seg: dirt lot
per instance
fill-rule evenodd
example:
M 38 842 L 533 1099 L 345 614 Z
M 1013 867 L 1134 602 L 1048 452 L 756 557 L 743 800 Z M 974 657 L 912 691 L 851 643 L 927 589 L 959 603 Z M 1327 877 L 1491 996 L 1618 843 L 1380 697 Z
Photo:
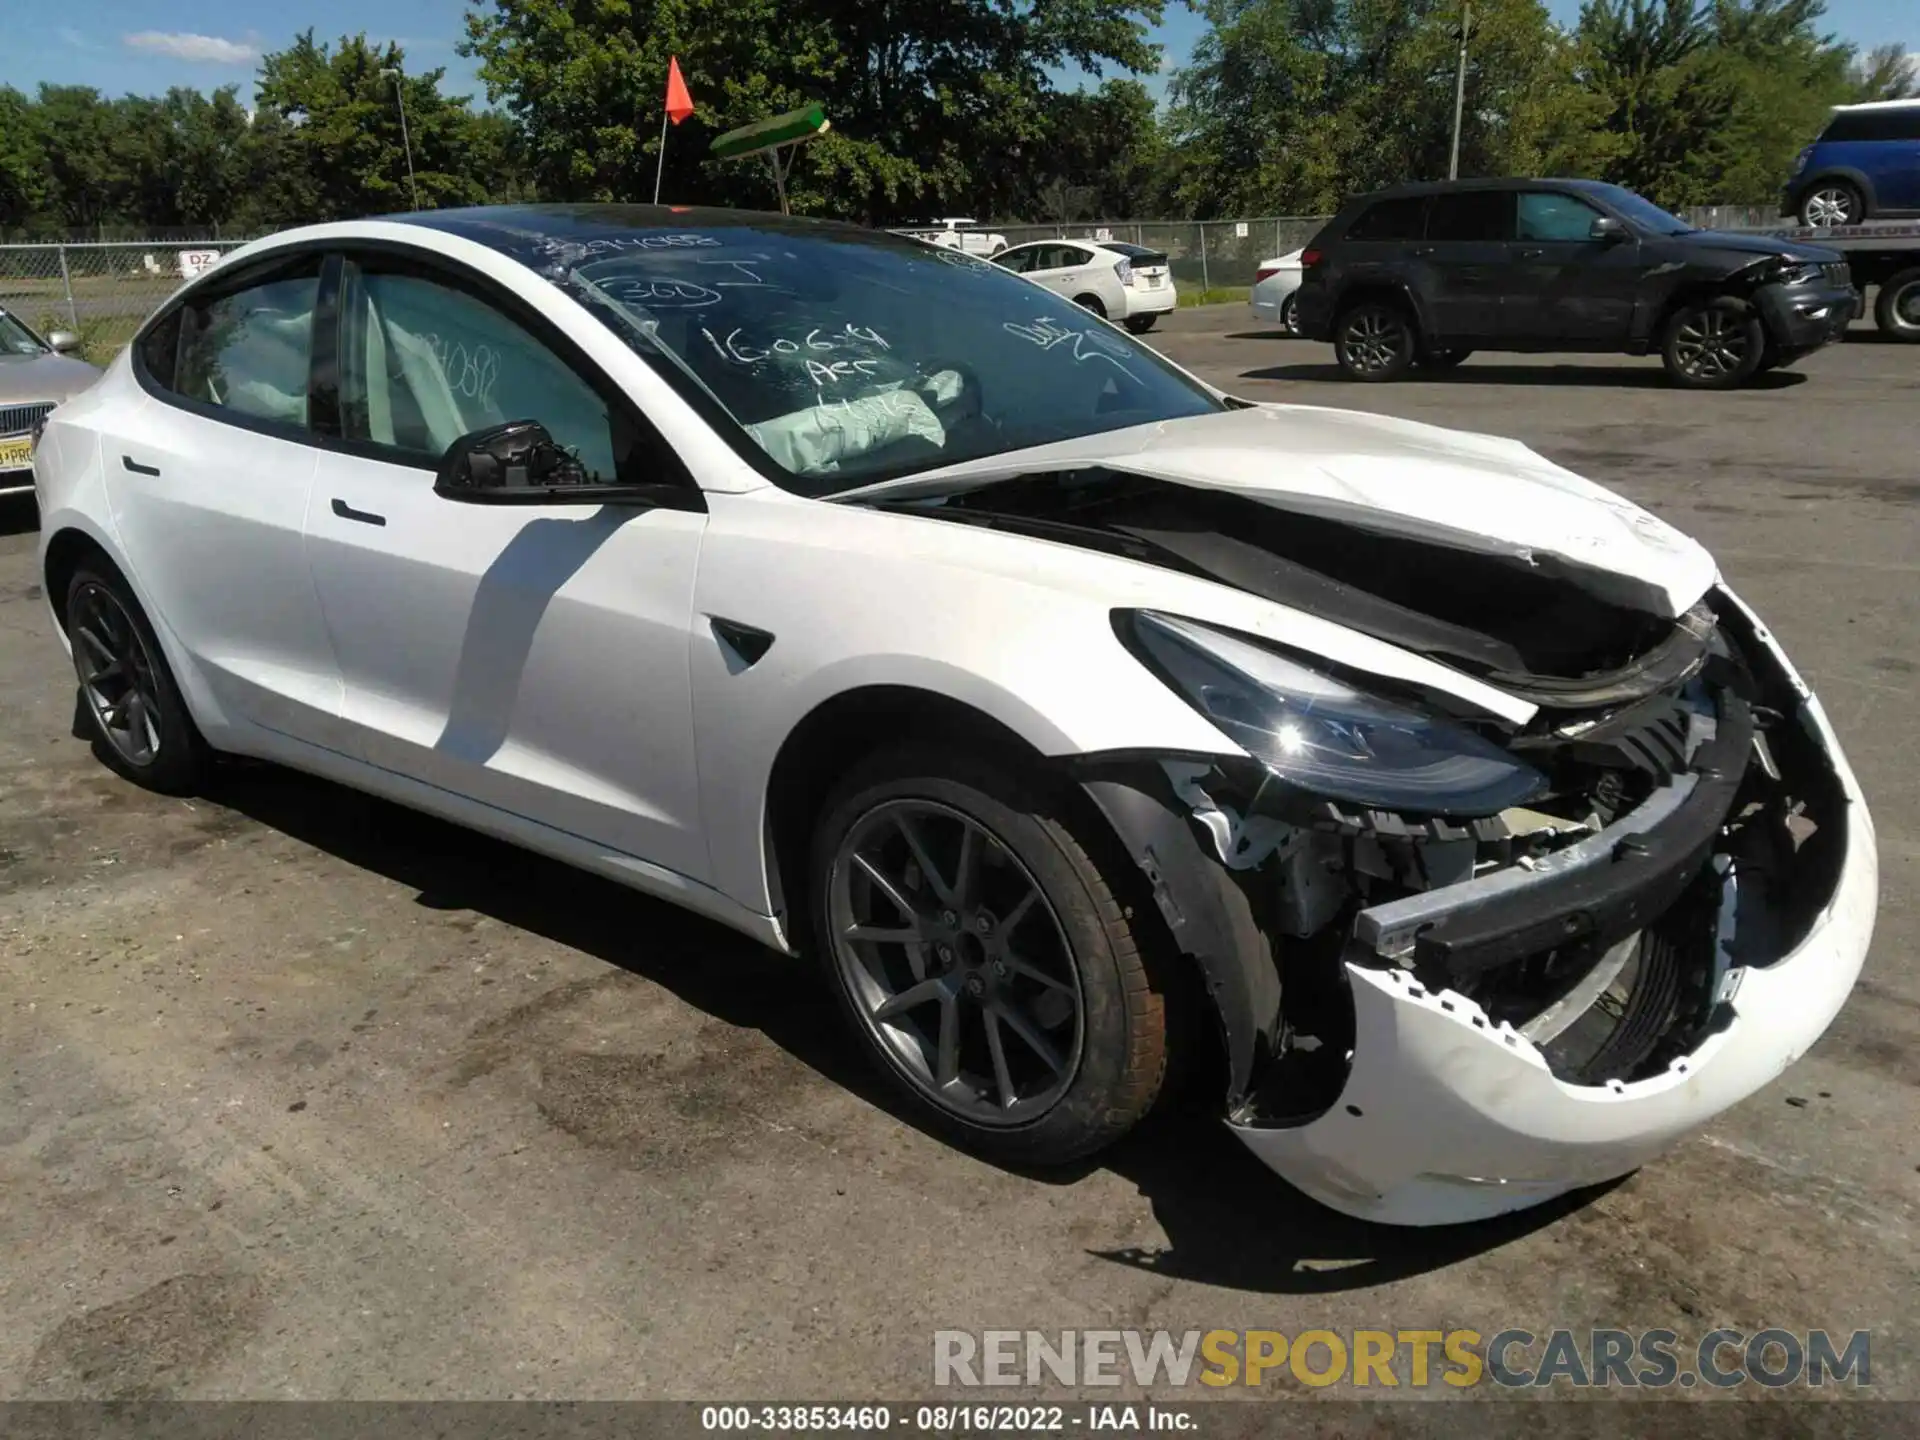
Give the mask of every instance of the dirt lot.
M 1789 1076 L 1624 1184 L 1516 1222 L 1444 1232 L 1381 1232 L 1302 1201 L 1217 1127 L 1160 1125 L 1079 1174 L 1038 1178 L 1002 1172 L 948 1149 L 893 1114 L 807 972 L 678 912 L 446 826 L 287 773 L 239 769 L 191 803 L 158 799 L 112 779 L 71 736 L 72 684 L 37 586 L 31 505 L 0 515 L 0 1311 L 0 1396 L 855 1398 L 928 1394 L 935 1328 L 1619 1328 L 1873 1330 L 1873 1390 L 1919 1399 L 1920 998 L 1915 889 L 1920 790 L 1914 763 L 1920 525 L 1920 353 L 1861 336 L 1750 393 L 1697 397 L 1665 390 L 1653 362 L 1476 359 L 1443 379 L 1361 390 L 1334 380 L 1326 348 L 1253 333 L 1236 306 L 1174 316 L 1158 343 L 1213 380 L 1257 398 L 1364 407 L 1511 435 L 1632 496 L 1708 542 L 1822 691 L 1876 810 L 1884 877 L 1879 936 L 1862 985 L 1827 1037 Z

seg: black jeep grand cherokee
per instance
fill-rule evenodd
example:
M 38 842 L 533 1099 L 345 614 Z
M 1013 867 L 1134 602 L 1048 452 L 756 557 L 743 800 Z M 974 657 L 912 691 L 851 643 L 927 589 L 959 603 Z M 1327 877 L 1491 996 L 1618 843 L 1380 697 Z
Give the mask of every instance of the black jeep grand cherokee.
M 1303 336 L 1334 342 L 1340 367 L 1352 378 L 1385 381 L 1418 366 L 1444 369 L 1476 350 L 1661 354 L 1672 382 L 1692 388 L 1731 388 L 1842 337 L 1858 301 L 1843 257 L 1836 251 L 1761 235 L 1696 230 L 1628 189 L 1590 181 L 1497 179 L 1406 185 L 1356 198 L 1325 226 L 1303 253 L 1304 278 L 1296 302 Z

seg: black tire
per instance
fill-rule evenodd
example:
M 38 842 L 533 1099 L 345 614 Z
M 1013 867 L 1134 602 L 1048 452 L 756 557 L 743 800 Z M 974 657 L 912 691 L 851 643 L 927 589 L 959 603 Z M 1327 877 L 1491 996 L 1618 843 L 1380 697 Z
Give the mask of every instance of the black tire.
M 1449 370 L 1457 367 L 1474 353 L 1470 348 L 1451 348 L 1431 350 L 1421 355 L 1418 362 L 1422 369 L 1439 370 Z
M 1153 329 L 1159 317 L 1158 313 L 1128 317 L 1124 322 L 1127 332 L 1138 335 L 1145 334 Z
M 1334 327 L 1335 356 L 1342 371 L 1351 379 L 1372 382 L 1390 381 L 1402 377 L 1414 364 L 1421 347 L 1416 322 L 1404 306 L 1390 299 L 1363 300 L 1343 310 Z
M 1910 343 L 1920 343 L 1920 266 L 1896 274 L 1880 285 L 1875 305 L 1875 318 L 1878 329 L 1891 338 Z
M 1866 217 L 1866 206 L 1859 188 L 1846 180 L 1832 179 L 1817 182 L 1804 192 L 1798 207 L 1799 219 L 1803 225 L 1820 228 L 1861 223 Z
M 1097 296 L 1090 294 L 1084 294 L 1075 298 L 1075 303 L 1083 308 L 1096 315 L 1105 318 L 1107 314 L 1105 306 Z
M 1669 318 L 1662 335 L 1662 357 L 1670 382 L 1685 389 L 1728 390 L 1746 383 L 1759 370 L 1766 353 L 1766 333 L 1757 312 L 1744 300 L 1721 296 L 1684 302 Z
M 1298 337 L 1300 333 L 1300 323 L 1297 306 L 1297 292 L 1288 294 L 1283 300 L 1279 314 L 1279 322 L 1290 336 Z
M 1165 1077 L 1168 1046 L 1164 997 L 1150 982 L 1139 928 L 1092 856 L 1103 851 L 1102 837 L 1083 837 L 1050 786 L 1009 762 L 923 745 L 908 745 L 876 755 L 848 775 L 827 803 L 813 835 L 809 877 L 815 944 L 850 1023 L 914 1113 L 965 1148 L 1008 1163 L 1045 1166 L 1069 1163 L 1107 1146 L 1131 1129 L 1152 1107 Z M 996 1048 L 993 1071 L 937 1086 L 932 1070 L 949 1003 L 956 1008 L 955 1031 L 978 1042 L 997 1024 L 1006 1047 L 1014 1031 L 984 1018 L 1025 981 L 985 977 L 989 941 L 966 947 L 977 919 L 921 914 L 954 945 L 855 939 L 841 925 L 876 925 L 881 911 L 863 921 L 848 899 L 861 863 L 843 859 L 843 846 L 886 871 L 889 853 L 934 856 L 927 869 L 958 878 L 964 867 L 931 824 L 922 832 L 927 849 L 907 852 L 885 816 L 906 806 L 916 828 L 947 815 L 973 824 L 1004 849 L 996 869 L 989 850 L 975 849 L 976 898 L 991 895 L 993 875 L 1044 898 L 995 935 L 1010 947 L 1017 929 L 1029 970 L 1044 963 L 1075 980 L 1073 1024 L 1076 1059 L 1060 1068 L 1059 1093 L 1031 1116 L 1012 1122 L 998 1108 L 1013 1101 L 993 1080 L 1003 1063 Z M 960 987 L 941 1000 L 931 1022 L 923 1008 L 909 1027 L 890 1017 L 891 1039 L 873 1014 L 875 997 L 926 984 L 928 979 Z M 892 881 L 897 892 L 917 906 L 943 907 L 948 883 L 910 864 Z M 866 889 L 870 902 L 885 893 L 875 884 Z M 888 914 L 899 915 L 899 904 L 882 900 Z M 1065 940 L 1059 950 L 1042 943 L 1051 937 Z
M 74 654 L 80 712 L 96 758 L 119 775 L 148 789 L 168 795 L 196 794 L 205 778 L 212 754 L 190 715 L 149 621 L 122 576 L 105 564 L 82 563 L 70 579 L 63 613 Z

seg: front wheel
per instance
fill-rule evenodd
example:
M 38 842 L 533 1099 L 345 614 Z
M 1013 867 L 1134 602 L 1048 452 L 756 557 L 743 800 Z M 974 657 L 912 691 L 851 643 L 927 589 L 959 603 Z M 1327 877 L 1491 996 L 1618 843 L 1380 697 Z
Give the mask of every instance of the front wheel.
M 1723 390 L 1739 387 L 1759 370 L 1765 354 L 1765 332 L 1759 317 L 1750 304 L 1732 297 L 1718 297 L 1688 302 L 1672 315 L 1663 334 L 1662 356 L 1669 379 L 1682 388 Z
M 848 1017 L 895 1086 L 927 1121 L 970 1149 L 1019 1164 L 1063 1164 L 1098 1150 L 1128 1131 L 1150 1109 L 1163 1080 L 1167 1050 L 1163 999 L 1149 984 L 1137 928 L 1077 830 L 1041 782 L 1002 762 L 910 745 L 876 757 L 847 778 L 827 807 L 813 838 L 810 872 L 817 943 Z
M 1910 343 L 1920 343 L 1920 267 L 1897 273 L 1880 286 L 1875 307 L 1876 324 L 1880 331 L 1891 338 Z
M 1335 328 L 1336 357 L 1341 369 L 1349 378 L 1367 381 L 1384 381 L 1399 378 L 1414 364 L 1418 349 L 1418 339 L 1413 322 L 1403 307 L 1388 301 L 1363 301 L 1344 312 Z
M 126 581 L 109 567 L 95 568 L 84 564 L 71 576 L 63 614 L 79 685 L 79 695 L 97 759 L 122 776 L 156 792 L 175 795 L 194 794 L 204 777 L 210 756 L 172 676 L 156 636 Z
M 1156 313 L 1137 316 L 1130 316 L 1124 322 L 1126 330 L 1133 334 L 1140 335 L 1152 331 L 1159 317 Z
M 1075 298 L 1075 303 L 1090 312 L 1103 318 L 1108 314 L 1103 302 L 1096 296 L 1091 294 L 1084 294 Z

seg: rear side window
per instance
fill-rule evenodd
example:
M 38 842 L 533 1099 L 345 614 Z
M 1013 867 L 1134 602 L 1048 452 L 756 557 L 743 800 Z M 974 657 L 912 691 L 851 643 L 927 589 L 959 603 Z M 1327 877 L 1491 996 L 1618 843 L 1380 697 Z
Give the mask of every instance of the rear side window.
M 183 311 L 176 308 L 155 324 L 139 341 L 140 360 L 153 380 L 163 387 L 172 389 Z
M 1422 238 L 1426 200 L 1425 196 L 1412 196 L 1381 201 L 1364 211 L 1349 228 L 1345 238 L 1352 240 L 1375 241 L 1416 240 Z
M 307 422 L 313 319 L 317 301 L 319 257 L 305 257 L 290 269 L 203 300 L 190 300 L 180 308 L 178 345 L 167 388 L 185 398 L 255 419 L 304 428 Z M 157 381 L 161 374 L 149 364 L 150 372 Z M 148 338 L 158 340 L 160 327 Z
M 1511 191 L 1469 191 L 1443 194 L 1436 197 L 1428 220 L 1427 239 L 1435 241 L 1501 241 L 1513 238 L 1515 197 Z
M 1518 237 L 1522 240 L 1554 242 L 1584 242 L 1589 240 L 1592 223 L 1601 213 L 1580 199 L 1560 192 L 1527 192 L 1518 196 Z
M 1820 138 L 1824 142 L 1847 142 L 1920 140 L 1920 104 L 1877 110 L 1850 110 L 1836 112 Z

